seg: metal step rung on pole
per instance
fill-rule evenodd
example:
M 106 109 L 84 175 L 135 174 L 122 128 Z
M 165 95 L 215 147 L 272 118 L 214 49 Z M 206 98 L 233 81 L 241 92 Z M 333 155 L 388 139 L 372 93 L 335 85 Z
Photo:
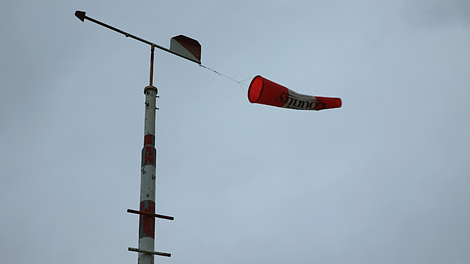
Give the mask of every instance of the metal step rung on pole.
M 144 250 L 140 249 L 134 248 L 129 247 L 128 250 L 128 251 L 132 251 L 141 253 L 153 255 L 157 255 L 167 257 L 171 257 L 171 254 L 169 253 L 160 252 Z
M 174 220 L 174 217 L 170 216 L 162 215 L 158 214 L 154 214 L 146 212 L 139 211 L 130 209 L 128 209 L 127 212 L 130 213 L 138 214 L 153 217 L 160 218 L 170 220 Z

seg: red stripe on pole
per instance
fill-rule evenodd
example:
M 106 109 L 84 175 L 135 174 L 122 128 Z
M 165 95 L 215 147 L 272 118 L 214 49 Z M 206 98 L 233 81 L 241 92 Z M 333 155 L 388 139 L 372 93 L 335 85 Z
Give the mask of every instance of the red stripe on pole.
M 155 217 L 149 216 L 148 216 L 141 214 L 139 220 L 139 240 L 140 238 L 149 237 L 154 238 L 155 234 Z M 155 214 L 155 202 L 149 200 L 145 200 L 140 203 L 140 211 L 146 213 Z
M 156 166 L 156 149 L 151 145 L 147 145 L 143 147 L 142 152 L 142 162 L 141 166 L 150 165 Z
M 155 136 L 151 134 L 148 134 L 144 136 L 144 146 L 149 145 L 155 146 Z

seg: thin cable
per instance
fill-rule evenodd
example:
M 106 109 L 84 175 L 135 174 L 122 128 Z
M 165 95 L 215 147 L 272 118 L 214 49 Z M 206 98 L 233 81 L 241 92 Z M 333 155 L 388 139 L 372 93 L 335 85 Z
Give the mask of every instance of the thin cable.
M 199 64 L 199 66 L 215 73 L 219 75 L 220 76 L 224 77 L 235 82 L 239 84 L 240 87 L 243 91 L 245 95 L 247 93 L 243 87 L 243 86 L 248 87 L 248 85 L 241 83 L 248 80 L 251 78 L 240 81 L 238 81 L 232 78 L 217 71 L 201 64 Z
M 250 78 L 240 81 L 241 83 L 252 79 L 253 78 Z M 245 86 L 247 86 L 246 84 Z

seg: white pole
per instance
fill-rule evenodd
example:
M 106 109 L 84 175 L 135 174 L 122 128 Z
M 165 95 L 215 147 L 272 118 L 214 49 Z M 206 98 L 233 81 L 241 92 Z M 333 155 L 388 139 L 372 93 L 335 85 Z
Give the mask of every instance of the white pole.
M 141 165 L 141 182 L 140 205 L 140 212 L 155 214 L 156 188 L 156 157 L 157 153 L 155 147 L 155 133 L 156 111 L 156 99 L 158 91 L 156 87 L 153 86 L 153 72 L 154 48 L 153 44 L 151 48 L 150 73 L 150 79 L 149 86 L 145 87 L 144 91 L 145 97 L 145 110 L 144 133 L 144 145 L 142 150 Z M 155 239 L 155 217 L 143 214 L 140 214 L 139 221 L 139 249 L 145 251 L 154 251 Z M 138 264 L 154 264 L 154 255 L 141 252 L 139 251 Z
M 155 214 L 156 186 L 156 155 L 157 155 L 155 147 L 155 119 L 157 88 L 153 86 L 147 86 L 144 91 L 145 95 L 145 114 L 144 137 L 144 146 L 142 150 L 141 179 L 140 206 L 140 212 Z M 149 251 L 154 251 L 155 237 L 155 217 L 140 214 L 139 227 L 139 249 Z M 149 254 L 139 253 L 138 264 L 154 264 L 154 256 Z

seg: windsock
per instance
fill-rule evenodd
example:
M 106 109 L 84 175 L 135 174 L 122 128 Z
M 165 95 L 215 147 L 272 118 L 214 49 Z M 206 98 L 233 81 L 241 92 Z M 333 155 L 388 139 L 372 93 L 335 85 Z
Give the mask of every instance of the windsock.
M 322 97 L 299 94 L 281 85 L 280 85 L 258 75 L 259 76 L 254 77 L 250 84 L 248 91 L 248 98 L 251 103 L 256 103 L 285 108 L 288 108 L 300 110 L 321 110 L 341 107 L 342 103 L 341 98 Z

